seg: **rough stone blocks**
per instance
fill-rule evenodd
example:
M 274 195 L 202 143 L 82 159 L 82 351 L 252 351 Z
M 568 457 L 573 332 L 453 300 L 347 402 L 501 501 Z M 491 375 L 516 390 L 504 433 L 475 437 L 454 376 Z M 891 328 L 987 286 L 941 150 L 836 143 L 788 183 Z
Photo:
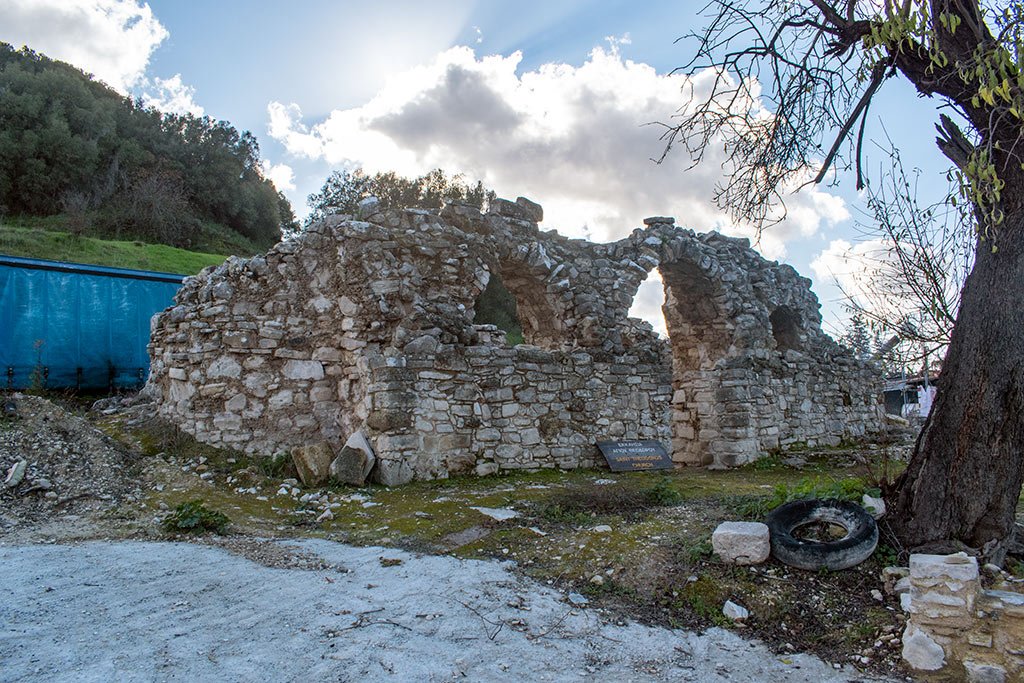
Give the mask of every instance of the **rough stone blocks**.
M 768 527 L 764 523 L 752 522 L 723 522 L 715 530 L 712 536 L 712 543 L 714 551 L 725 562 L 740 565 L 758 564 L 766 561 L 770 553 L 770 536 Z

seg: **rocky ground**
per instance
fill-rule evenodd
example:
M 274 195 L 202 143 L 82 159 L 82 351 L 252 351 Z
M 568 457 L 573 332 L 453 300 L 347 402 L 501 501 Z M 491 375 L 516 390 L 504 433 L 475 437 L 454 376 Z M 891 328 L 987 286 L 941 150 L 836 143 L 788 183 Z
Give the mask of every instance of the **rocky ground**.
M 864 462 L 898 461 L 901 446 L 857 447 L 771 457 L 751 467 L 723 472 L 690 469 L 668 474 L 614 475 L 606 471 L 536 472 L 509 476 L 422 482 L 394 489 L 337 487 L 308 490 L 300 485 L 285 458 L 256 460 L 243 454 L 208 448 L 157 419 L 145 402 L 109 401 L 88 412 L 82 404 L 59 404 L 35 396 L 15 396 L 13 412 L 0 417 L 0 477 L 26 461 L 24 477 L 14 486 L 0 485 L 0 545 L 8 553 L 3 566 L 9 582 L 14 561 L 32 563 L 50 551 L 55 562 L 74 563 L 71 549 L 31 550 L 34 545 L 98 539 L 141 541 L 192 540 L 247 559 L 252 573 L 267 569 L 320 573 L 316 585 L 331 582 L 336 566 L 329 544 L 285 548 L 281 540 L 320 539 L 373 549 L 382 575 L 401 564 L 407 574 L 431 558 L 512 560 L 502 571 L 539 589 L 543 586 L 565 608 L 624 629 L 637 622 L 656 628 L 683 628 L 717 634 L 724 628 L 745 638 L 758 638 L 768 649 L 757 657 L 790 666 L 797 653 L 815 653 L 845 681 L 880 675 L 905 677 L 899 658 L 903 621 L 898 597 L 882 579 L 882 568 L 899 561 L 897 550 L 883 545 L 872 559 L 849 571 L 817 573 L 795 570 L 772 561 L 752 568 L 722 564 L 711 552 L 710 534 L 720 520 L 757 519 L 784 498 L 805 494 L 857 497 L 871 484 Z M 164 523 L 180 504 L 196 500 L 231 520 L 223 535 L 194 536 L 165 529 Z M 515 618 L 485 612 L 475 622 L 515 632 Z M 726 600 L 743 606 L 751 614 L 742 621 L 732 621 L 721 612 Z M 176 553 L 216 553 L 186 560 L 205 563 L 221 557 L 213 549 L 173 546 Z M 125 552 L 97 545 L 96 562 L 116 562 Z M 170 553 L 163 546 L 139 545 L 139 552 Z M 7 648 L 23 642 L 9 633 Z M 222 571 L 240 571 L 234 559 Z

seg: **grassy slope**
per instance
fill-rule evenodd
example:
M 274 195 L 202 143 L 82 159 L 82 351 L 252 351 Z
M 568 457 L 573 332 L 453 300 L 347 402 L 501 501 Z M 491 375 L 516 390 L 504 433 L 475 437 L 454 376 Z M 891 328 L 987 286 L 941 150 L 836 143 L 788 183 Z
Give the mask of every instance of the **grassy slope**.
M 221 264 L 227 256 L 198 252 L 193 252 L 164 245 L 147 244 L 135 241 L 121 241 L 101 239 L 93 237 L 79 237 L 63 232 L 3 224 L 0 228 L 0 254 L 32 258 L 36 258 L 183 274 L 196 274 L 205 266 Z

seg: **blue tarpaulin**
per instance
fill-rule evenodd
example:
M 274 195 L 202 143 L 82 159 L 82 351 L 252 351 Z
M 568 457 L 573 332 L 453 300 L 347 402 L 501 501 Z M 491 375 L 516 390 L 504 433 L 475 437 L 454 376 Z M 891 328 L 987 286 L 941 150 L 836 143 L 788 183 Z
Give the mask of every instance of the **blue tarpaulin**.
M 150 339 L 150 317 L 172 304 L 184 276 L 180 275 L 4 256 L 0 254 L 0 387 L 18 389 L 33 385 L 33 374 L 46 388 L 69 388 L 98 389 L 139 387 L 148 376 L 149 362 L 146 347 Z

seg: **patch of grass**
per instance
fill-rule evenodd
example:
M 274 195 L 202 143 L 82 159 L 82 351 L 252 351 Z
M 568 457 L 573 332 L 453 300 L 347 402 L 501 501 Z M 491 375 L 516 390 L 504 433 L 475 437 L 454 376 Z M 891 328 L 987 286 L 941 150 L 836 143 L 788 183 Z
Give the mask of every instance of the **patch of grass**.
M 202 533 L 213 532 L 217 534 L 223 534 L 230 522 L 227 516 L 219 512 L 207 508 L 201 500 L 192 500 L 178 505 L 168 517 L 164 519 L 162 526 L 168 532 Z
M 636 590 L 617 581 L 613 578 L 609 577 L 604 577 L 603 583 L 595 583 L 589 580 L 579 591 L 586 596 L 596 598 L 604 596 L 634 597 L 636 594 Z
M 722 612 L 722 606 L 730 597 L 729 590 L 710 576 L 703 575 L 698 577 L 696 581 L 690 582 L 679 593 L 680 603 L 691 611 L 699 618 L 718 626 L 728 626 L 731 622 Z
M 172 422 L 159 418 L 153 418 L 131 430 L 129 435 L 137 441 L 142 454 L 149 456 L 155 456 L 161 453 L 173 457 L 193 459 L 204 458 L 209 470 L 226 473 L 240 469 L 251 463 L 252 459 L 242 452 L 213 446 L 200 442 Z M 125 436 L 117 433 L 116 425 L 102 425 L 117 438 Z M 262 461 L 256 460 L 257 466 Z
M 273 479 L 281 479 L 291 463 L 291 459 L 288 453 L 279 453 L 269 457 L 258 458 L 256 463 L 258 471 L 264 476 Z
M 644 501 L 653 506 L 666 506 L 679 504 L 683 500 L 683 496 L 675 487 L 669 477 L 661 477 L 656 483 L 641 490 L 641 495 Z
M 743 466 L 739 469 L 744 469 L 758 471 L 771 471 L 785 468 L 786 466 L 783 462 L 784 454 L 780 451 L 776 450 L 763 457 L 758 459 L 753 462 Z
M 551 522 L 563 524 L 582 525 L 598 515 L 621 515 L 627 519 L 636 520 L 651 508 L 680 504 L 683 498 L 670 477 L 661 477 L 655 483 L 644 486 L 622 480 L 618 484 L 601 486 L 577 487 L 550 496 L 545 504 L 541 506 L 539 512 L 541 517 Z
M 700 562 L 711 558 L 714 552 L 710 537 L 686 546 L 683 552 L 691 564 L 695 565 Z
M 748 520 L 760 520 L 772 510 L 788 502 L 806 499 L 834 499 L 845 500 L 859 503 L 866 492 L 876 496 L 880 493 L 877 489 L 869 487 L 863 479 L 856 477 L 838 479 L 825 476 L 802 477 L 796 483 L 781 483 L 776 485 L 770 495 L 758 495 L 754 494 L 727 496 L 723 498 L 723 503 L 741 517 Z
M 18 257 L 47 259 L 113 267 L 148 270 L 187 275 L 196 274 L 205 267 L 222 263 L 226 257 L 221 255 L 175 248 L 166 245 L 78 236 L 69 233 L 5 225 L 0 225 L 0 253 Z
M 574 526 L 580 526 L 587 523 L 591 520 L 591 515 L 587 512 L 579 507 L 574 505 L 565 505 L 557 502 L 543 505 L 540 509 L 540 517 L 551 523 Z

